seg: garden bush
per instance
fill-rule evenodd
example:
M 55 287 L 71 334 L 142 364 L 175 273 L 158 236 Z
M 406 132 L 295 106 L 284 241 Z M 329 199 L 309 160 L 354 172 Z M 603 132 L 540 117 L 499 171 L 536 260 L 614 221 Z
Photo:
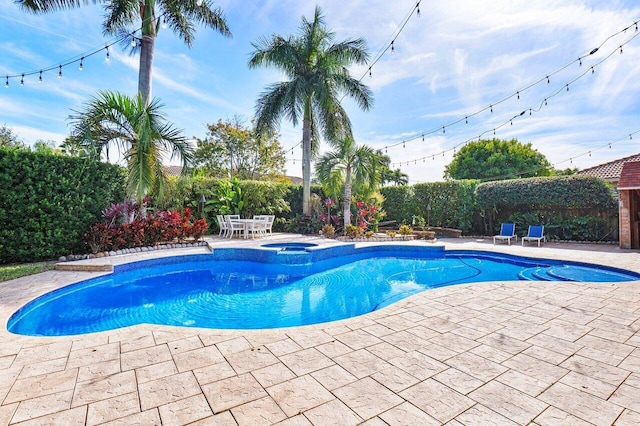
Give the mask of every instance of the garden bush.
M 64 254 L 83 251 L 82 235 L 94 223 L 100 219 L 102 210 L 110 204 L 124 199 L 126 174 L 123 168 L 115 165 L 92 161 L 88 159 L 44 154 L 21 150 L 0 149 L 0 234 L 0 263 L 23 262 L 55 258 Z

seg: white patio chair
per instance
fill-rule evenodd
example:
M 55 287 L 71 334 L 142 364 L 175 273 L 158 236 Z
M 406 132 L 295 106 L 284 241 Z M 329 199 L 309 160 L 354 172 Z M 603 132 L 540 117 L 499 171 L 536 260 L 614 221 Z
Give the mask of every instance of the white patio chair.
M 220 229 L 219 233 L 219 237 L 226 238 L 228 231 L 228 225 L 226 221 L 223 216 L 224 215 L 216 215 L 216 218 L 218 222 Z
M 225 215 L 224 218 L 227 224 L 228 232 L 227 237 L 232 239 L 234 234 L 237 230 L 240 236 L 244 236 L 243 234 L 246 226 L 242 223 L 233 221 L 235 218 L 239 219 L 239 215 Z
M 254 239 L 256 235 L 261 236 L 266 236 L 266 232 L 268 220 L 267 216 L 261 215 L 254 216 L 253 221 L 249 224 L 248 231 L 252 236 Z
M 265 235 L 265 237 L 267 233 L 270 235 L 272 235 L 272 230 L 273 224 L 275 220 L 275 215 L 266 215 L 267 219 L 267 221 Z

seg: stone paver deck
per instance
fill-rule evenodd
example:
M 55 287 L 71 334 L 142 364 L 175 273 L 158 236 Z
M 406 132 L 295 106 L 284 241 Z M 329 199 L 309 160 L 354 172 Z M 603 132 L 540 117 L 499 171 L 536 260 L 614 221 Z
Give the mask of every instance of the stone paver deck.
M 125 425 L 182 424 L 205 425 L 454 425 L 611 425 L 640 425 L 640 282 L 605 284 L 554 282 L 498 282 L 455 286 L 426 291 L 372 313 L 347 320 L 311 326 L 257 331 L 214 330 L 142 325 L 82 336 L 37 338 L 12 335 L 5 328 L 8 316 L 33 297 L 72 282 L 100 274 L 93 272 L 52 271 L 0 284 L 0 316 L 5 325 L 0 332 L 0 425 Z M 447 248 L 482 249 L 530 256 L 567 259 L 616 266 L 640 272 L 640 251 L 623 251 L 614 246 L 547 244 L 542 247 L 494 246 L 482 240 L 445 240 Z M 204 252 L 204 247 L 103 258 L 92 262 L 122 262 L 141 257 Z M 212 237 L 212 246 L 257 244 L 252 241 L 223 242 Z

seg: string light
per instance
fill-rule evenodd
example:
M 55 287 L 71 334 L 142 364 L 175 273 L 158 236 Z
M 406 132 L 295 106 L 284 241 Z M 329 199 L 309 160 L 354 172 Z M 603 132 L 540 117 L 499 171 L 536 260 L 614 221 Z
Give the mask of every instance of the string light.
M 106 51 L 106 55 L 105 60 L 108 62 L 110 59 L 109 47 L 107 46 L 105 46 Z
M 79 70 L 82 71 L 83 69 L 83 64 L 84 56 L 82 57 L 81 58 L 79 66 Z
M 131 47 L 135 48 L 137 44 L 136 41 L 135 37 L 133 37 L 131 43 Z
M 62 78 L 62 65 L 59 65 L 59 69 L 58 78 Z
M 8 88 L 9 86 L 9 78 L 7 74 L 6 78 L 5 87 Z
M 24 86 L 24 74 L 22 74 L 21 77 L 20 85 L 23 86 Z
M 623 31 L 613 34 L 608 37 L 597 47 L 593 49 L 587 54 L 580 57 L 568 63 L 551 73 L 546 74 L 541 78 L 497 101 L 492 103 L 488 106 L 457 120 L 444 124 L 447 127 L 460 123 L 464 120 L 468 125 L 468 118 L 479 114 L 488 109 L 493 113 L 493 106 L 504 102 L 513 97 L 515 98 L 519 97 L 520 93 L 530 89 L 535 86 L 546 80 L 549 85 L 551 76 L 555 75 L 564 70 L 576 62 L 580 63 L 586 57 L 599 51 L 602 46 L 611 38 L 621 33 Z M 404 139 L 407 143 L 415 140 L 422 135 L 427 135 L 435 133 L 442 130 L 443 124 L 428 131 L 424 131 L 412 138 Z M 590 67 L 593 74 L 596 66 L 601 64 L 606 60 L 614 53 L 618 51 L 620 45 L 618 45 L 611 53 Z M 583 77 L 587 73 L 583 72 L 577 77 L 563 85 L 561 89 L 567 89 L 569 85 Z M 557 91 L 546 97 L 540 107 L 548 105 L 548 99 L 560 93 L 562 91 Z M 636 34 L 621 44 L 624 45 L 630 43 L 636 36 L 640 34 Z M 388 146 L 392 148 L 400 144 L 400 143 Z M 529 108 L 529 115 L 532 115 L 532 108 Z
M 163 17 L 161 26 L 164 30 L 165 29 L 167 28 L 167 24 L 166 19 L 167 18 Z
M 396 40 L 392 40 L 391 43 L 391 49 L 392 53 L 395 51 L 394 42 Z
M 416 13 L 419 18 L 420 16 L 420 10 L 419 5 L 420 7 L 420 1 L 418 1 L 416 5 Z
M 40 72 L 39 79 L 39 83 L 42 83 L 42 69 Z

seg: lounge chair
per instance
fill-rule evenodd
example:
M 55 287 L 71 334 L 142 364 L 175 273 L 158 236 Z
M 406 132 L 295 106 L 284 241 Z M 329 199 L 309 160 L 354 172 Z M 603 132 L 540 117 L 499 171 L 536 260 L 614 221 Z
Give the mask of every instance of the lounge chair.
M 515 234 L 515 223 L 502 223 L 501 225 L 500 234 L 493 236 L 493 243 L 495 246 L 496 240 L 507 240 L 509 246 L 511 242 L 512 237 L 517 243 L 517 237 Z
M 527 235 L 522 238 L 522 245 L 524 246 L 525 241 L 537 241 L 539 248 L 541 240 L 542 241 L 546 242 L 546 238 L 544 235 L 544 225 L 536 225 L 534 226 L 529 226 Z

